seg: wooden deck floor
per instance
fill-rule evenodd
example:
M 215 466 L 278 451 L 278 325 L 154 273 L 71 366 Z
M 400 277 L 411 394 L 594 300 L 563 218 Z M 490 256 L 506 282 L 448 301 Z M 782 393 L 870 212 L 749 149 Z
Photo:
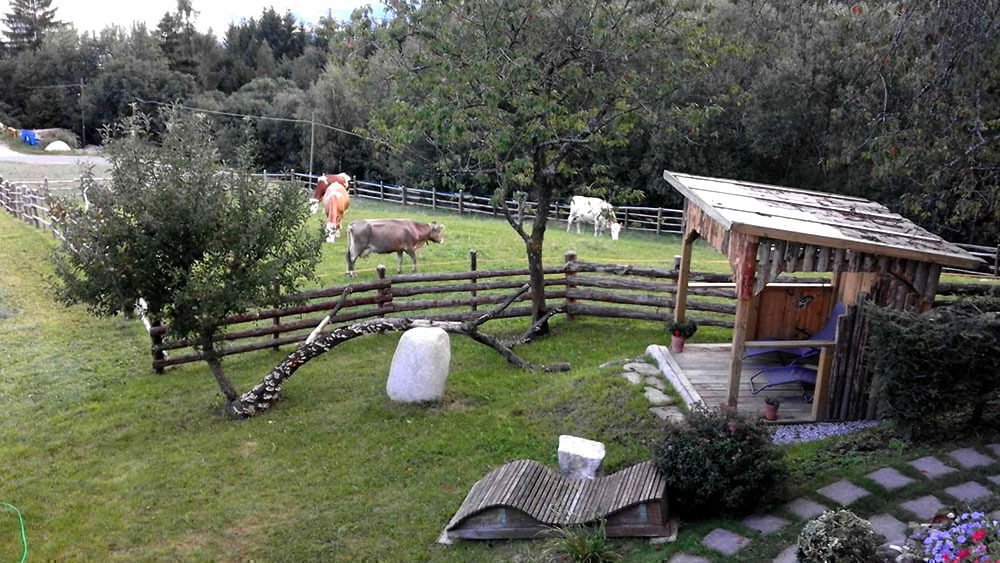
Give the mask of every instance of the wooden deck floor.
M 728 383 L 730 367 L 731 344 L 687 344 L 683 353 L 673 353 L 667 347 L 657 346 L 658 352 L 652 355 L 662 357 L 661 366 L 676 387 L 680 386 L 679 392 L 689 404 L 700 401 L 711 408 L 726 403 L 728 392 Z M 762 414 L 765 397 L 770 396 L 781 399 L 778 423 L 813 422 L 812 404 L 806 402 L 800 386 L 795 384 L 770 388 L 755 396 L 751 394 L 749 382 L 751 376 L 766 367 L 775 367 L 780 364 L 755 359 L 744 361 L 737 409 L 741 413 L 754 416 Z

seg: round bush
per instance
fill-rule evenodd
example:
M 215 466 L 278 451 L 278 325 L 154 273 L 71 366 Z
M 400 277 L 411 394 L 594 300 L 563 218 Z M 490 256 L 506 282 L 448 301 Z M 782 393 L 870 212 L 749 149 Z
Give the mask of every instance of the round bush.
M 770 434 L 763 424 L 732 413 L 702 408 L 697 408 L 688 413 L 683 422 L 670 422 L 665 427 L 663 437 L 655 444 L 654 453 L 657 466 L 665 476 L 671 508 L 687 514 L 736 513 L 745 512 L 766 503 L 779 493 L 787 471 L 783 456 L 779 449 L 771 443 Z
M 867 563 L 876 561 L 876 552 L 880 542 L 871 524 L 847 509 L 837 511 L 828 511 L 805 525 L 799 536 L 797 554 L 799 562 L 810 563 L 840 562 L 847 563 Z

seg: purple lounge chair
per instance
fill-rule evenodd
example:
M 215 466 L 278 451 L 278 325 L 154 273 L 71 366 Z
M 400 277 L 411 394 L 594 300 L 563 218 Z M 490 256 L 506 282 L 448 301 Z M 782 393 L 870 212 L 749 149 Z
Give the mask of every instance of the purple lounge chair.
M 808 394 L 805 385 L 815 385 L 817 374 L 816 366 L 805 365 L 804 362 L 811 359 L 820 353 L 820 349 L 812 347 L 801 347 L 799 348 L 753 348 L 746 351 L 744 358 L 757 357 L 772 353 L 791 358 L 785 366 L 764 369 L 752 375 L 749 382 L 752 395 L 756 395 L 762 390 L 775 386 L 797 383 L 802 386 L 803 394 L 808 399 Z M 834 307 L 825 325 L 806 340 L 833 340 L 836 336 L 837 321 L 846 311 L 846 307 L 843 302 L 838 302 Z M 755 386 L 755 379 L 762 376 L 767 382 L 759 387 Z

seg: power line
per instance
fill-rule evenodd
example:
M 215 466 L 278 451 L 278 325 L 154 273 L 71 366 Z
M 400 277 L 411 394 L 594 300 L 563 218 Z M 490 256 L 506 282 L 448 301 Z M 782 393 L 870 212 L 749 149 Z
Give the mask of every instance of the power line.
M 151 100 L 134 97 L 138 102 L 155 105 L 176 108 L 194 112 L 240 118 L 244 118 L 313 125 L 373 142 L 389 145 L 385 141 L 363 135 L 320 122 L 299 119 L 245 114 L 213 110 Z

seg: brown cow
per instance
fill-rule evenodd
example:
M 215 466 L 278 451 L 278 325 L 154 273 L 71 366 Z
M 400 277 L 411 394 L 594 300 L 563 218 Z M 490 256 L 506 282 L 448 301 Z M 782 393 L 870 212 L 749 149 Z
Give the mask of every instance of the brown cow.
M 402 256 L 405 251 L 413 260 L 413 271 L 417 271 L 417 261 L 416 250 L 429 241 L 439 243 L 443 242 L 444 225 L 437 223 L 427 223 L 398 219 L 378 219 L 376 220 L 361 220 L 350 222 L 348 229 L 347 272 L 350 277 L 355 277 L 354 266 L 356 260 L 372 253 L 382 254 L 397 253 L 397 272 L 402 273 Z
M 327 221 L 325 226 L 327 238 L 327 242 L 335 242 L 337 236 L 339 236 L 342 219 L 350 205 L 350 197 L 348 193 L 348 187 L 351 181 L 351 176 L 343 173 L 335 175 L 325 175 L 320 178 L 311 199 L 312 205 L 312 213 L 321 201 Z

